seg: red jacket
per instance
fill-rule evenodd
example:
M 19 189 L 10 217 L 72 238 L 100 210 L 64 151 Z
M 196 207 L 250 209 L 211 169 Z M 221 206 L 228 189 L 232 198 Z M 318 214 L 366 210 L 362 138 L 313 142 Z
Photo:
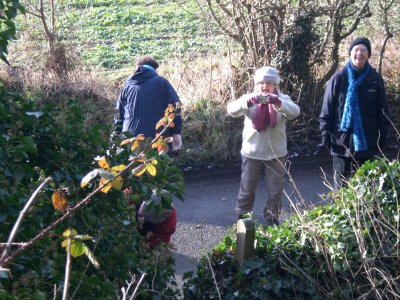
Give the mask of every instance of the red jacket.
M 175 232 L 176 228 L 177 220 L 176 210 L 174 207 L 169 217 L 164 221 L 158 224 L 154 224 L 147 222 L 144 223 L 143 229 L 146 233 L 150 232 L 152 233 L 148 240 L 151 249 L 163 242 L 167 244 L 170 243 L 171 237 L 174 232 Z

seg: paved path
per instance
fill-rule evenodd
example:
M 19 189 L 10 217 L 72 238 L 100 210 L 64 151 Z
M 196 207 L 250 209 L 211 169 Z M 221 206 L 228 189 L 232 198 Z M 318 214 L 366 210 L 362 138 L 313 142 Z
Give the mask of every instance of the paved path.
M 178 221 L 177 230 L 172 239 L 173 244 L 175 248 L 176 270 L 178 281 L 185 272 L 194 271 L 197 260 L 203 255 L 214 248 L 226 234 L 228 229 L 236 222 L 234 209 L 240 181 L 240 161 L 229 168 L 209 170 L 198 172 L 189 172 L 185 174 L 186 182 L 186 189 L 185 202 L 175 201 L 178 213 Z M 297 157 L 290 159 L 289 173 L 285 189 L 285 196 L 283 202 L 282 218 L 286 218 L 293 212 L 295 207 L 302 208 L 320 204 L 325 201 L 320 195 L 328 192 L 329 188 L 324 184 L 324 180 L 331 181 L 331 157 L 318 155 L 301 158 Z M 254 219 L 262 220 L 262 211 L 264 204 L 263 198 L 265 194 L 264 181 L 260 180 L 257 188 Z

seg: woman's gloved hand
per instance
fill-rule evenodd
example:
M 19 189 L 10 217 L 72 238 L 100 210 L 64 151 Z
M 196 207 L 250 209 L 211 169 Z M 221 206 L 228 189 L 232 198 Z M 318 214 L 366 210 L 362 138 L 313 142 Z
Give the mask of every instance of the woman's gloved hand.
M 253 106 L 254 103 L 258 103 L 258 95 L 254 95 L 254 94 L 248 98 L 247 102 L 247 106 L 248 108 L 252 106 Z
M 182 143 L 181 134 L 173 134 L 172 147 L 172 151 L 177 151 L 181 149 L 182 145 Z
M 279 95 L 271 94 L 273 93 L 269 93 L 266 95 L 268 98 L 268 103 L 275 105 L 279 108 L 281 105 L 281 101 L 278 96 Z

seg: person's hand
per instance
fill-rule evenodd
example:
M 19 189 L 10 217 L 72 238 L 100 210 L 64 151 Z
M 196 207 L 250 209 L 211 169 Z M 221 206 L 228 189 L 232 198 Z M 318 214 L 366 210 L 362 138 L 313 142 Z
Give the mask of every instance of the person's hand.
M 332 148 L 331 147 L 331 141 L 329 136 L 324 136 L 326 135 L 322 136 L 321 141 L 321 145 L 327 148 L 328 149 Z
M 247 102 L 247 106 L 248 108 L 252 106 L 253 104 L 258 102 L 258 95 L 254 95 L 254 94 L 248 98 Z
M 327 136 L 323 135 L 321 139 L 321 143 L 317 145 L 317 149 L 315 154 L 324 153 L 329 153 L 331 149 L 331 143 L 330 136 Z
M 271 93 L 267 93 L 266 95 L 268 98 L 268 103 L 275 105 L 278 107 L 282 106 L 281 105 L 281 101 L 278 96 L 278 95 L 273 94 Z
M 172 151 L 178 151 L 182 146 L 182 142 L 181 135 L 179 134 L 173 134 L 172 149 Z

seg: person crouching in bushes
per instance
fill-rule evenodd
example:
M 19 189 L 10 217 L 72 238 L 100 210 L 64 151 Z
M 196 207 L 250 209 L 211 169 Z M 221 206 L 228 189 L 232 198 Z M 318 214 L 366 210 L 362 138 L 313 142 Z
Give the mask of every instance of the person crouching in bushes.
M 293 102 L 289 96 L 279 92 L 280 75 L 275 68 L 268 66 L 257 70 L 254 77 L 255 88 L 253 93 L 245 94 L 238 99 L 227 103 L 227 113 L 234 117 L 245 116 L 241 151 L 242 159 L 242 170 L 240 187 L 235 210 L 239 220 L 253 209 L 255 198 L 256 186 L 263 170 L 265 174 L 266 190 L 266 202 L 263 212 L 266 226 L 279 223 L 279 217 L 282 205 L 282 199 L 285 181 L 285 166 L 287 151 L 286 120 L 294 120 L 300 113 L 300 107 Z
M 177 221 L 176 212 L 176 208 L 172 206 L 172 208 L 161 208 L 161 211 L 158 211 L 157 207 L 149 205 L 151 201 L 144 201 L 140 206 L 138 212 L 138 218 L 141 223 L 142 221 L 142 227 L 139 231 L 146 237 L 151 249 L 153 249 L 161 243 L 170 244 L 172 234 L 175 232 L 176 228 Z

